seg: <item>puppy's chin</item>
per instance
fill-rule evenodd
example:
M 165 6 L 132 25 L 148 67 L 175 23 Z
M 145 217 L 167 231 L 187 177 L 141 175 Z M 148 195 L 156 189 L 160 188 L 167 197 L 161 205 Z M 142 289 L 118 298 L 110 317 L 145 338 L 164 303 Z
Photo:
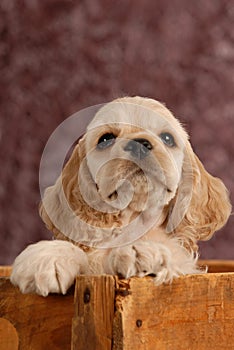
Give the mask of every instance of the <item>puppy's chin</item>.
M 128 177 L 124 179 L 115 178 L 114 176 L 110 177 L 101 177 L 102 181 L 97 185 L 98 193 L 103 201 L 113 208 L 120 210 L 124 210 L 127 208 L 134 212 L 141 212 L 153 207 L 161 208 L 169 202 L 174 195 L 171 191 L 167 191 L 166 187 L 161 183 L 159 179 L 155 178 L 152 179 L 147 177 L 141 169 L 137 168 L 133 171 L 128 173 Z
M 101 185 L 98 189 L 98 193 L 102 200 L 106 203 L 113 208 L 120 210 L 123 210 L 127 208 L 131 202 L 134 195 L 134 190 L 131 184 L 127 179 L 123 180 L 117 180 L 116 184 L 114 183 L 112 178 L 112 180 L 109 185 L 107 180 L 105 186 Z

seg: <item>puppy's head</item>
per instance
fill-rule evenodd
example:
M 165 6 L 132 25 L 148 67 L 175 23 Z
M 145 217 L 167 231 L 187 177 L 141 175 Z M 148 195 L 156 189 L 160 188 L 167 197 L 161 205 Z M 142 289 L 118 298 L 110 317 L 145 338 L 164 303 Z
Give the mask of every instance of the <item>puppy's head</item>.
M 123 235 L 127 227 L 135 221 L 140 228 L 140 236 L 153 226 L 163 228 L 167 234 L 180 235 L 187 245 L 195 247 L 197 239 L 206 239 L 225 223 L 230 211 L 230 207 L 225 188 L 221 181 L 212 177 L 205 170 L 193 152 L 189 143 L 187 133 L 166 107 L 158 102 L 150 99 L 137 97 L 131 98 L 127 97 L 113 101 L 100 109 L 88 127 L 86 133 L 75 148 L 57 183 L 46 191 L 41 208 L 41 214 L 48 227 L 60 238 L 67 237 L 79 243 L 93 244 L 112 239 L 117 235 Z M 220 199 L 224 199 L 222 205 Z
M 164 106 L 154 101 L 138 98 L 123 98 L 108 104 L 99 111 L 89 126 L 85 138 L 85 150 L 87 167 L 96 186 L 98 195 L 111 207 L 121 209 L 129 208 L 133 211 L 140 211 L 148 209 L 149 204 L 153 205 L 149 200 L 153 200 L 157 207 L 165 206 L 175 195 L 180 180 L 184 155 L 184 148 L 187 141 L 187 135 L 179 123 Z

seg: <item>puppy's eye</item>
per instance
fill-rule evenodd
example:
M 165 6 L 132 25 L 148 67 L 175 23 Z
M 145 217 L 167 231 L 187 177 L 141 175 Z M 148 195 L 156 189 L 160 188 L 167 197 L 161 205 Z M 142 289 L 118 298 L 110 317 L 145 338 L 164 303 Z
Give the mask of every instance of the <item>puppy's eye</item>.
M 176 145 L 174 138 L 170 133 L 166 132 L 162 133 L 159 136 L 166 146 L 171 147 L 175 147 Z
M 107 133 L 105 134 L 99 138 L 97 146 L 98 149 L 104 149 L 109 147 L 113 145 L 115 141 L 116 137 L 113 133 Z

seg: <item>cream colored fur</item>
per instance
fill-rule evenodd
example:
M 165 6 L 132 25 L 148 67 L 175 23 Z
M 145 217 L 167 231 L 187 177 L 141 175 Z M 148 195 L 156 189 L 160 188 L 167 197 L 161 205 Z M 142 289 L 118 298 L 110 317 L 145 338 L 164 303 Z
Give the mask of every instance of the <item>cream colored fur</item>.
M 113 101 L 100 109 L 88 127 L 87 132 L 77 145 L 57 182 L 46 190 L 40 209 L 40 214 L 48 229 L 54 233 L 56 241 L 44 241 L 31 245 L 16 258 L 11 278 L 12 283 L 19 286 L 22 292 L 34 292 L 46 296 L 49 292 L 65 293 L 73 282 L 76 275 L 80 273 L 105 274 L 117 274 L 123 277 L 153 275 L 157 284 L 168 282 L 181 275 L 201 272 L 197 265 L 197 241 L 208 239 L 225 224 L 230 214 L 231 208 L 226 189 L 221 180 L 213 177 L 208 173 L 192 150 L 187 134 L 178 121 L 165 106 L 155 100 L 138 97 L 127 97 Z M 132 155 L 125 148 L 129 141 L 136 139 L 147 139 L 153 147 L 148 156 L 143 160 L 133 159 Z M 113 145 L 103 150 L 97 149 L 97 143 L 101 136 L 107 133 L 112 133 L 117 137 Z M 159 136 L 164 132 L 170 133 L 175 139 L 176 147 L 168 147 Z

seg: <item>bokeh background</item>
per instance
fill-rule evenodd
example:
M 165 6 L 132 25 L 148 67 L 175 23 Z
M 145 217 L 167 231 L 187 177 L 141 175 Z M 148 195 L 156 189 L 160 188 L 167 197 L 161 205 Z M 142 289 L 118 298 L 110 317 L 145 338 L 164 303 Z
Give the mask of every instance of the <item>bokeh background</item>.
M 51 235 L 45 228 L 38 215 L 38 204 L 40 200 L 38 181 L 38 173 L 40 158 L 47 140 L 55 128 L 70 115 L 85 107 L 109 101 L 118 96 L 129 95 L 139 95 L 151 97 L 162 101 L 182 120 L 190 134 L 193 147 L 205 166 L 212 174 L 222 178 L 234 198 L 234 53 L 234 1 L 226 0 L 209 1 L 165 0 L 117 0 L 86 0 L 82 1 L 56 0 L 1 0 L 0 5 L 0 196 L 1 203 L 0 224 L 0 264 L 11 264 L 18 253 L 28 244 L 43 239 L 50 239 Z M 225 228 L 218 232 L 212 240 L 201 245 L 202 258 L 234 259 L 233 215 Z

